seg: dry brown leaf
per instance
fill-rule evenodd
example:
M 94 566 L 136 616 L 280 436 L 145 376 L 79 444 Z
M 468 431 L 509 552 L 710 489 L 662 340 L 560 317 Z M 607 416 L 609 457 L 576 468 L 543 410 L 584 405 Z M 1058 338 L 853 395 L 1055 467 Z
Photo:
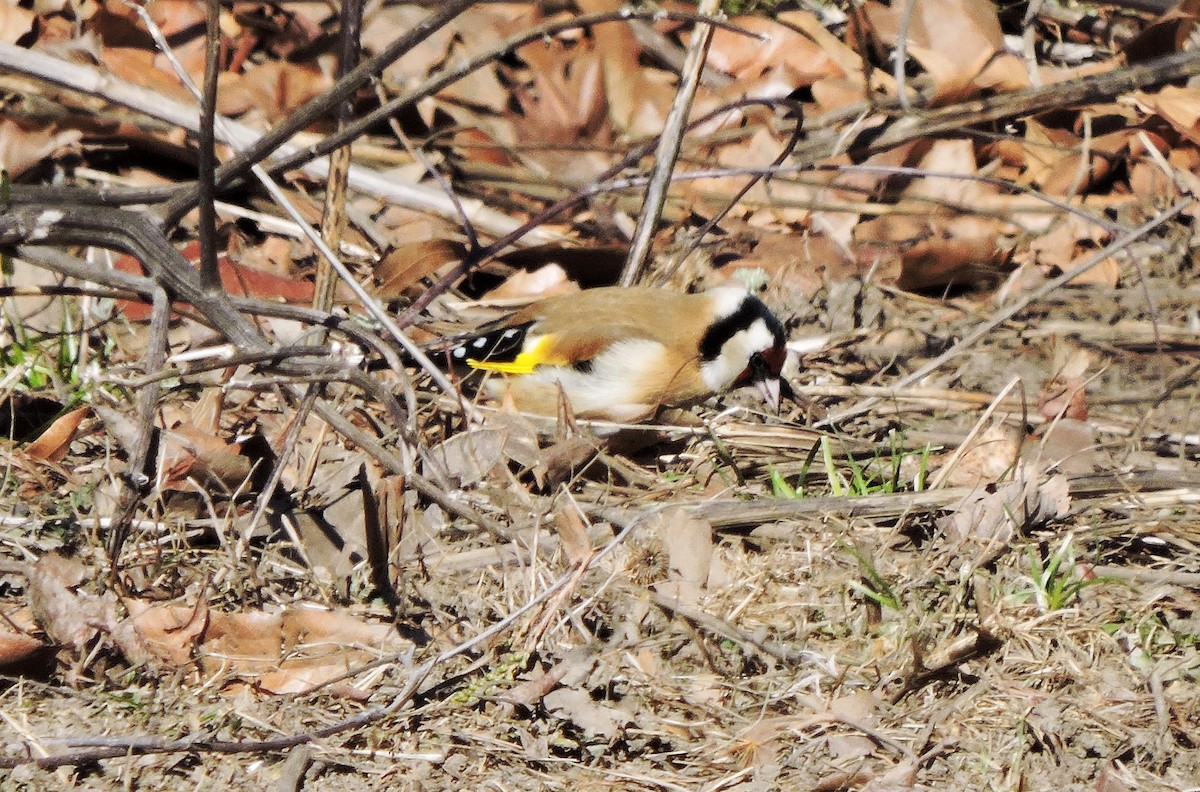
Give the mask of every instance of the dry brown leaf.
M 858 264 L 847 256 L 847 252 L 825 236 L 817 234 L 778 234 L 768 233 L 761 236 L 750 254 L 718 269 L 714 274 L 714 283 L 734 283 L 738 270 L 749 268 L 763 270 L 772 286 L 787 293 L 789 299 L 811 299 L 831 283 L 842 282 L 861 275 L 862 271 Z
M 946 475 L 945 484 L 957 486 L 975 486 L 993 483 L 1015 469 L 1021 449 L 1022 432 L 997 421 L 975 436 L 964 449 L 960 449 L 960 454 L 954 468 Z
M 67 558 L 56 553 L 47 553 L 38 560 L 28 572 L 27 579 L 29 605 L 37 622 L 55 643 L 72 647 L 79 651 L 102 629 L 107 630 L 115 621 L 114 603 L 109 598 L 78 594 L 71 590 L 93 573 L 78 560 Z
M 154 50 L 142 47 L 105 46 L 99 51 L 103 65 L 115 75 L 134 84 L 151 90 L 168 98 L 183 102 L 194 101 L 191 95 L 181 83 L 170 68 L 161 69 L 156 61 Z
M 43 461 L 58 462 L 65 457 L 81 423 L 90 411 L 87 405 L 68 412 L 56 419 L 37 439 L 25 447 L 24 451 L 29 457 Z
M 253 110 L 269 121 L 277 120 L 291 110 L 327 89 L 331 83 L 330 78 L 314 67 L 279 61 L 268 61 L 243 74 L 223 73 L 219 82 L 218 110 L 222 115 L 239 116 Z
M 862 792 L 901 792 L 912 789 L 915 784 L 921 764 L 916 758 L 907 758 L 898 762 L 886 772 L 871 779 L 861 787 Z
M 398 244 L 375 267 L 375 273 L 378 284 L 376 295 L 383 301 L 393 300 L 404 295 L 405 291 L 422 279 L 430 276 L 448 266 L 460 263 L 465 255 L 465 247 L 460 243 L 441 238 L 429 240 Z
M 896 284 L 902 289 L 914 291 L 942 290 L 951 285 L 961 287 L 981 281 L 989 282 L 997 276 L 1003 253 L 996 244 L 999 233 L 1000 221 L 992 218 L 965 215 L 957 217 L 932 220 L 922 239 L 913 239 L 909 245 L 902 245 L 901 265 Z
M 278 613 L 209 614 L 209 625 L 197 650 L 205 674 L 231 673 L 252 679 L 257 687 L 272 693 L 296 693 L 310 690 L 382 655 L 401 651 L 411 646 L 388 624 L 363 622 L 350 613 L 295 606 Z
M 611 158 L 597 151 L 583 151 L 578 148 L 582 143 L 593 143 L 601 147 L 612 140 L 608 122 L 606 96 L 603 64 L 593 53 L 562 50 L 547 66 L 534 71 L 532 85 L 518 84 L 512 92 L 521 109 L 521 115 L 514 120 L 514 128 L 520 140 L 531 140 L 547 146 L 519 152 L 520 158 L 557 179 L 585 182 L 607 169 Z M 568 150 L 556 150 L 555 144 L 566 146 Z
M 656 521 L 657 532 L 667 553 L 668 559 L 667 581 L 658 583 L 655 587 L 660 593 L 690 604 L 698 601 L 702 591 L 708 583 L 713 564 L 712 526 L 705 521 L 693 518 L 681 509 L 671 509 L 660 514 Z
M 596 54 L 602 66 L 604 80 L 603 93 L 607 99 L 609 116 L 615 128 L 628 134 L 659 134 L 673 91 L 655 91 L 639 62 L 642 48 L 628 25 L 598 25 L 593 32 Z M 624 6 L 623 0 L 578 0 L 575 5 L 584 13 L 613 12 Z
M 818 79 L 843 76 L 843 71 L 820 46 L 807 36 L 773 19 L 762 17 L 743 16 L 731 18 L 730 24 L 754 35 L 748 35 L 723 28 L 715 29 L 706 64 L 737 78 L 739 82 L 758 79 L 766 72 L 782 65 L 789 67 L 788 73 L 794 80 L 793 89 L 810 85 Z M 811 22 L 816 20 L 806 12 L 793 12 L 791 16 L 806 16 Z M 738 90 L 746 89 L 743 83 Z
M 1088 418 L 1086 396 L 1087 372 L 1091 365 L 1093 355 L 1090 351 L 1074 344 L 1060 341 L 1052 337 L 1050 341 L 1054 353 L 1053 376 L 1044 383 L 1038 395 L 1037 402 L 1039 411 L 1044 418 L 1051 420 L 1061 417 L 1084 421 Z
M 1095 250 L 1101 247 L 1109 234 L 1093 222 L 1073 214 L 1063 216 L 1047 231 L 1030 240 L 1026 248 L 1014 255 L 1013 259 L 1016 264 L 1034 262 L 1053 275 L 1072 269 L 1081 258 L 1089 255 Z M 1113 289 L 1119 281 L 1120 265 L 1116 258 L 1110 256 L 1098 265 L 1070 280 L 1070 285 L 1098 285 Z
M 34 638 L 0 629 L 0 669 L 7 669 L 27 661 L 45 649 L 45 644 Z
M 564 658 L 547 671 L 517 685 L 499 697 L 510 703 L 526 707 L 531 707 L 540 701 L 551 691 L 565 680 L 584 680 L 597 664 L 595 649 L 586 645 L 571 649 Z
M 870 727 L 875 725 L 878 720 L 878 709 L 880 702 L 876 695 L 870 690 L 863 690 L 835 698 L 829 703 L 828 712 L 840 719 Z M 871 739 L 860 733 L 832 733 L 827 739 L 831 754 L 836 758 L 843 761 L 862 758 L 869 755 L 874 751 L 875 745 Z
M 503 454 L 507 431 L 485 428 L 453 435 L 446 440 L 429 449 L 429 454 L 448 474 L 456 479 L 461 486 L 468 487 L 496 474 L 505 467 L 507 459 Z
M 483 295 L 483 300 L 494 300 L 537 299 L 580 291 L 579 285 L 570 279 L 564 269 L 558 263 L 551 263 L 532 271 L 519 271 L 510 276 L 505 282 Z
M 573 504 L 564 504 L 560 502 L 559 507 L 555 510 L 554 519 L 554 526 L 568 558 L 572 565 L 577 565 L 590 558 L 593 553 L 593 547 L 582 518 Z
M 593 700 L 589 692 L 571 688 L 561 688 L 545 695 L 543 702 L 547 710 L 554 716 L 572 723 L 581 730 L 590 738 L 597 738 L 609 742 L 616 738 L 631 719 L 625 712 Z
M 188 421 L 183 421 L 162 433 L 164 467 L 168 474 L 167 487 L 188 486 L 183 483 L 188 477 L 200 477 L 210 482 L 217 483 L 232 491 L 241 487 L 250 474 L 253 462 L 250 458 L 242 454 L 240 445 L 227 443 L 217 434 L 210 430 L 198 427 Z
M 974 82 L 993 56 L 1004 49 L 1003 38 L 995 6 L 985 0 L 915 0 L 908 29 L 908 53 L 924 67 L 934 83 L 934 103 L 943 103 L 964 99 L 978 92 L 979 86 Z M 893 47 L 897 43 L 901 16 L 907 6 L 903 4 L 884 5 L 872 2 L 866 5 L 867 15 L 877 35 Z
M 1039 439 L 1036 458 L 1041 465 L 1072 475 L 1093 473 L 1099 469 L 1104 469 L 1109 458 L 1102 450 L 1096 428 L 1085 421 L 1063 417 L 1050 423 Z
M 951 513 L 939 520 L 938 525 L 952 537 L 960 541 L 973 541 L 993 548 L 1004 547 L 1018 529 L 1024 531 L 1066 514 L 1070 506 L 1069 481 L 1065 475 L 1053 475 L 1046 477 L 1034 477 L 1006 482 L 989 491 L 982 487 L 976 488 L 951 509 Z
M 43 163 L 60 149 L 74 145 L 82 139 L 82 133 L 77 130 L 58 130 L 55 124 L 49 123 L 28 124 L 8 118 L 1 118 L 0 123 L 0 161 L 12 177 L 18 177 L 30 168 Z
M 207 626 L 208 610 L 207 601 L 200 600 L 191 608 L 167 605 L 127 598 L 123 603 L 130 616 L 114 631 L 114 639 L 121 647 L 126 659 L 133 663 L 159 663 L 171 668 L 181 668 L 191 663 L 195 648 Z

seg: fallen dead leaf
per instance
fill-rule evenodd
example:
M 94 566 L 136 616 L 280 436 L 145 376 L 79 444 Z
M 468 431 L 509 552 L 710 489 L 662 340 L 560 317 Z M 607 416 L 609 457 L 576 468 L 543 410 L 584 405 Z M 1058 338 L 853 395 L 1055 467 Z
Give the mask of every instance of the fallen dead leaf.
M 31 610 L 38 624 L 55 643 L 72 647 L 79 653 L 98 633 L 115 623 L 114 601 L 110 598 L 79 594 L 72 591 L 94 572 L 80 561 L 52 552 L 44 555 L 32 566 L 27 575 L 28 597 Z
M 713 563 L 712 526 L 705 521 L 693 518 L 681 509 L 672 509 L 661 514 L 656 521 L 657 532 L 666 550 L 668 558 L 667 581 L 658 583 L 655 587 L 660 593 L 690 604 L 696 603 L 708 582 Z
M 59 417 L 34 441 L 25 447 L 24 452 L 32 458 L 45 461 L 58 462 L 64 459 L 80 425 L 90 411 L 87 406 L 82 406 Z
M 631 718 L 622 711 L 593 700 L 589 692 L 571 688 L 561 688 L 544 695 L 543 702 L 549 712 L 556 717 L 570 722 L 583 731 L 589 738 L 610 741 L 616 738 L 624 727 L 631 723 Z
M 6 669 L 25 662 L 45 648 L 45 644 L 34 638 L 24 635 L 9 632 L 5 630 L 0 630 L 0 669 Z

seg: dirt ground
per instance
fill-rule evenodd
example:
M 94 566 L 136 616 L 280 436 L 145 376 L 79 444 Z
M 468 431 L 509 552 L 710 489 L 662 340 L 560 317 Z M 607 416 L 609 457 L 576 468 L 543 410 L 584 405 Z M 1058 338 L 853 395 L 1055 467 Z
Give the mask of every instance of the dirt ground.
M 425 503 L 410 513 L 393 571 L 400 597 L 395 614 L 415 644 L 312 693 L 269 697 L 229 675 L 198 676 L 194 666 L 131 665 L 101 637 L 37 675 L 6 677 L 0 695 L 4 753 L 75 750 L 125 744 L 132 755 L 47 769 L 24 763 L 0 776 L 2 789 L 491 789 L 734 790 L 809 789 L 1185 790 L 1200 786 L 1200 733 L 1197 508 L 1196 343 L 1180 341 L 1173 327 L 1195 332 L 1197 298 L 1186 227 L 1158 238 L 1162 248 L 1116 291 L 1064 288 L 1007 320 L 923 381 L 831 426 L 820 422 L 845 413 L 995 315 L 996 302 L 971 296 L 932 300 L 860 285 L 860 325 L 804 359 L 792 378 L 798 401 L 779 416 L 753 415 L 739 397 L 693 410 L 693 424 L 632 455 L 599 452 L 581 477 L 540 486 L 514 462 L 486 472 L 460 495 L 485 513 L 508 517 L 517 531 L 499 538 Z M 210 609 L 268 608 L 304 599 L 343 609 L 371 587 L 360 564 L 344 592 L 296 566 L 284 537 L 258 541 L 250 568 L 231 570 L 220 542 L 163 542 L 145 577 L 178 594 L 207 596 Z M 104 537 L 78 526 L 20 539 L 8 528 L 7 551 L 70 545 L 76 556 L 100 566 Z M 820 335 L 832 325 L 823 293 L 790 330 L 793 338 Z M 244 752 L 245 743 L 300 734 L 305 744 Z M 152 741 L 203 740 L 194 750 L 141 753 Z M 20 578 L 8 575 L 1 590 L 7 610 L 24 602 Z M 1069 419 L 1046 394 L 1081 387 Z M 437 658 L 499 623 L 500 629 L 456 656 Z M 386 623 L 390 611 L 376 598 L 364 616 Z M 998 464 L 1001 472 L 979 487 L 979 471 Z M 785 318 L 799 314 L 767 292 Z M 1017 376 L 1004 402 L 985 408 Z M 355 715 L 370 723 L 337 726 Z

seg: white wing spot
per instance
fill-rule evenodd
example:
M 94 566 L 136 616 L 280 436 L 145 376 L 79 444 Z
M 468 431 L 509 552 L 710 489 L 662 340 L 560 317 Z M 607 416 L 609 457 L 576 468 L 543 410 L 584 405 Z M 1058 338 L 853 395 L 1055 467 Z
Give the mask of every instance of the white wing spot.
M 487 337 L 479 337 L 472 342 L 472 346 L 477 349 L 483 349 L 487 344 Z
M 520 331 L 517 329 L 508 329 L 503 333 L 502 338 L 507 339 L 514 337 L 518 335 Z
M 451 352 L 452 356 L 457 359 L 462 359 L 466 357 L 466 349 L 461 346 L 454 348 Z

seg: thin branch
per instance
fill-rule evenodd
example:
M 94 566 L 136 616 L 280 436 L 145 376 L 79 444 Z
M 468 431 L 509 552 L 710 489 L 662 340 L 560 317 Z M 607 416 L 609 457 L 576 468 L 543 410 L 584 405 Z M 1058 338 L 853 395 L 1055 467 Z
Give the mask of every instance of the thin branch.
M 661 217 L 671 179 L 682 145 L 683 131 L 693 103 L 714 31 L 712 25 L 702 21 L 695 26 L 682 71 L 680 83 L 660 136 L 654 159 L 654 165 L 619 284 L 627 287 L 639 282 L 646 269 L 650 254 L 651 243 Z M 698 11 L 705 16 L 716 16 L 720 10 L 720 0 L 701 0 Z

